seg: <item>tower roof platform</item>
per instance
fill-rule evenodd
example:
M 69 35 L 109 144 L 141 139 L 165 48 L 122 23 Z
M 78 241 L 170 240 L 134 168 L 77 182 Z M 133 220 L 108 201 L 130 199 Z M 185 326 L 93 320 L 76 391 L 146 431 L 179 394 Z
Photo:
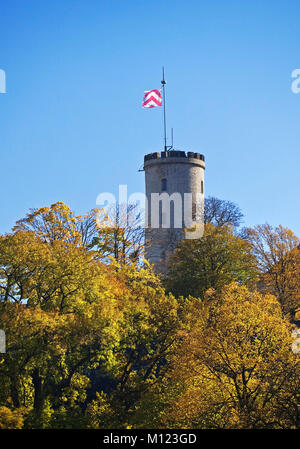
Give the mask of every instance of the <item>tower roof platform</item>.
M 144 156 L 144 168 L 154 164 L 160 164 L 181 163 L 179 164 L 185 163 L 192 164 L 200 166 L 205 169 L 205 158 L 203 154 L 192 152 L 188 152 L 176 150 L 172 150 L 170 151 L 166 151 L 150 153 Z

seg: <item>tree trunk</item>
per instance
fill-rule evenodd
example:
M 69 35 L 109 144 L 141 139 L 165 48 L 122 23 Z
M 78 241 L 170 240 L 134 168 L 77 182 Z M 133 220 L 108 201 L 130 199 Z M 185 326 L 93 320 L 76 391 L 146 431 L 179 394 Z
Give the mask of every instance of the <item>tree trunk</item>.
M 40 418 L 43 410 L 44 401 L 43 388 L 43 384 L 41 376 L 38 368 L 35 368 L 32 375 L 32 378 L 34 390 L 34 410 L 37 418 Z

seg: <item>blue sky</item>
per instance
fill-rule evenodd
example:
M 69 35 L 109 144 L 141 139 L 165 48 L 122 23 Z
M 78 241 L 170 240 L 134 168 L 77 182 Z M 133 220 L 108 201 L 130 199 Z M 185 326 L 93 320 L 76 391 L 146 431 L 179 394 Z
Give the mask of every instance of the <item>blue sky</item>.
M 29 209 L 64 201 L 77 213 L 82 213 L 96 206 L 96 196 L 103 191 L 115 192 L 120 184 L 128 184 L 129 193 L 144 191 L 144 175 L 138 172 L 146 153 L 160 150 L 163 144 L 162 109 L 143 110 L 141 106 L 143 91 L 160 87 L 161 65 L 165 65 L 167 84 L 167 128 L 174 127 L 175 148 L 204 153 L 206 158 L 206 194 L 236 202 L 244 212 L 246 226 L 267 222 L 288 226 L 300 236 L 299 180 L 300 96 L 291 92 L 291 72 L 300 66 L 300 2 L 296 0 L 241 0 L 237 1 L 163 0 L 11 0 L 1 3 L 0 26 L 0 69 L 6 70 L 7 94 L 0 94 L 0 144 L 1 166 L 0 203 L 0 233 L 8 232 L 16 220 L 23 217 Z

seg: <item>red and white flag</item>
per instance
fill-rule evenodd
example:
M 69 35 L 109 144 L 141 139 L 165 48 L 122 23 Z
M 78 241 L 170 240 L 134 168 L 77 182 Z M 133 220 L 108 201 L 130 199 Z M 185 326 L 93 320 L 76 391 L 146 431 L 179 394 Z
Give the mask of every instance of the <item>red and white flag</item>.
M 156 90 L 146 91 L 144 93 L 144 97 L 142 105 L 143 108 L 152 108 L 158 106 L 162 106 L 162 99 L 161 90 L 160 90 L 154 89 Z

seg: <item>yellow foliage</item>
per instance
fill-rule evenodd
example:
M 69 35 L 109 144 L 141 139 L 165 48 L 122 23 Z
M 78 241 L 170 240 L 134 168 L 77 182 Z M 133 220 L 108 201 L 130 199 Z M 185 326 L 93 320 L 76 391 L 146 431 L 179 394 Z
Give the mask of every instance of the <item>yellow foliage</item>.
M 205 298 L 204 309 L 197 306 L 194 313 L 198 315 L 198 322 L 192 330 L 186 333 L 173 363 L 174 367 L 170 381 L 174 394 L 170 399 L 171 407 L 165 419 L 168 424 L 181 427 L 220 428 L 298 427 L 297 408 L 300 368 L 300 359 L 291 351 L 291 328 L 288 322 L 283 319 L 280 306 L 275 297 L 251 291 L 234 283 L 223 288 L 220 294 L 210 290 Z
M 254 255 L 256 256 L 258 266 L 261 272 L 261 281 L 259 285 L 260 289 L 265 292 L 269 292 L 275 295 L 281 304 L 283 312 L 294 319 L 300 310 L 300 239 L 288 228 L 281 226 L 274 228 L 267 224 L 263 224 L 247 230 L 248 238 L 252 246 Z
M 24 413 L 24 409 L 20 409 L 12 410 L 7 407 L 3 406 L 0 406 L 0 429 L 20 429 L 23 427 Z

